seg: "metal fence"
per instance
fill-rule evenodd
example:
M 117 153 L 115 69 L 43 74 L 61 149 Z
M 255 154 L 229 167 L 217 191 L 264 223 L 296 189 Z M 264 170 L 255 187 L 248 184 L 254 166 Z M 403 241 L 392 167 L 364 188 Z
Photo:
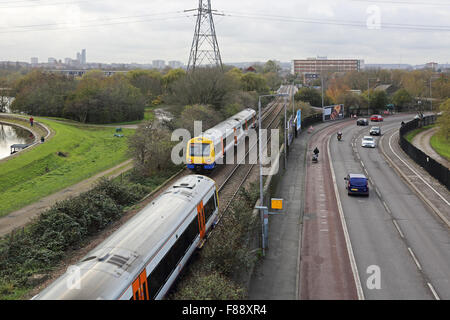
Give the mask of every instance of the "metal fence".
M 430 175 L 436 179 L 450 190 L 450 170 L 446 167 L 439 163 L 423 152 L 410 143 L 404 136 L 409 132 L 415 129 L 432 124 L 434 124 L 436 120 L 436 115 L 428 116 L 419 119 L 415 119 L 405 124 L 401 127 L 399 132 L 400 136 L 399 144 L 405 153 L 418 164 L 427 171 Z

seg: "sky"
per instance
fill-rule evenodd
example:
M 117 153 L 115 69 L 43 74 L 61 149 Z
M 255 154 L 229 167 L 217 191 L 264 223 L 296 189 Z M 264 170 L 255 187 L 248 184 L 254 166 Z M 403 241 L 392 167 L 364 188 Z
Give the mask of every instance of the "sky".
M 355 0 L 277 0 L 211 0 L 212 8 L 217 11 L 213 19 L 223 63 L 276 60 L 284 62 L 311 57 L 324 56 L 330 58 L 354 58 L 364 60 L 366 64 L 386 63 L 401 64 L 421 64 L 429 62 L 450 63 L 450 0 L 381 0 L 377 1 Z M 198 0 L 0 0 L 0 61 L 21 61 L 30 62 L 31 57 L 38 57 L 40 62 L 47 62 L 48 56 L 63 60 L 67 57 L 75 59 L 78 52 L 85 48 L 87 52 L 87 62 L 114 63 L 135 63 L 148 64 L 157 59 L 168 61 L 177 60 L 187 64 L 196 21 L 195 12 L 183 10 L 198 8 Z

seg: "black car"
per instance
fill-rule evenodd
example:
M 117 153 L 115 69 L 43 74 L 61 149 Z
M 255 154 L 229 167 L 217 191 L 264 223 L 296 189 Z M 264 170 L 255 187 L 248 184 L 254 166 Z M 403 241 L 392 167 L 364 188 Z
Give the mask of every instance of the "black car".
M 358 126 L 365 126 L 369 124 L 368 120 L 364 118 L 361 118 L 356 121 L 358 122 L 356 122 Z

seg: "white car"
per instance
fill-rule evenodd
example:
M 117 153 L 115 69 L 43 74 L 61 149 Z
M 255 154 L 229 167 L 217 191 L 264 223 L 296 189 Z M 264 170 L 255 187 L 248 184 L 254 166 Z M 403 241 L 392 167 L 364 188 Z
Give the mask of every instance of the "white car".
M 376 147 L 376 141 L 374 137 L 370 136 L 364 136 L 362 140 L 361 146 L 363 147 L 367 147 L 374 148 Z

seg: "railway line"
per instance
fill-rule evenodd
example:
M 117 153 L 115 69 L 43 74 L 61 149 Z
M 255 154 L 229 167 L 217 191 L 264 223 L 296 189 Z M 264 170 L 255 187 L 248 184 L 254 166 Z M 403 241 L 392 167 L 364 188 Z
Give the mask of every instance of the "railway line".
M 223 168 L 225 172 L 218 172 L 217 176 L 213 177 L 219 187 L 219 195 L 222 203 L 226 203 L 219 210 L 219 219 L 227 210 L 243 185 L 247 180 L 257 163 L 250 163 L 249 158 L 252 151 L 257 153 L 257 149 L 259 141 L 256 141 L 253 145 L 249 145 L 245 154 L 241 159 L 237 159 L 238 155 L 235 154 L 235 165 L 228 165 Z M 274 129 L 279 127 L 280 121 L 280 114 L 284 109 L 284 99 L 279 98 L 266 108 L 262 116 L 262 125 L 263 129 Z M 271 137 L 268 135 L 267 144 L 263 146 L 263 153 L 270 142 Z M 287 86 L 285 93 L 292 93 L 292 88 Z
M 236 155 L 234 165 L 222 165 L 209 176 L 215 181 L 216 187 L 218 187 L 219 196 L 221 200 L 221 204 L 219 214 L 223 215 L 226 211 L 251 172 L 255 164 L 249 164 L 245 161 L 253 150 L 258 146 L 258 141 L 252 145 L 248 147 L 244 156 L 239 162 Z M 183 177 L 192 173 L 187 169 L 183 169 L 178 172 L 157 189 L 140 202 L 132 212 L 118 222 L 109 230 L 106 233 L 112 236 L 113 233 L 119 232 L 120 227 L 143 209 L 166 191 L 167 187 Z M 284 106 L 284 101 L 276 100 L 263 109 L 262 120 L 262 128 L 269 129 L 279 126 L 279 116 Z M 104 237 L 104 235 L 88 246 L 87 248 L 80 251 L 80 256 L 85 251 L 97 245 Z M 43 284 L 43 288 L 51 283 Z M 244 141 L 244 146 L 246 145 Z

